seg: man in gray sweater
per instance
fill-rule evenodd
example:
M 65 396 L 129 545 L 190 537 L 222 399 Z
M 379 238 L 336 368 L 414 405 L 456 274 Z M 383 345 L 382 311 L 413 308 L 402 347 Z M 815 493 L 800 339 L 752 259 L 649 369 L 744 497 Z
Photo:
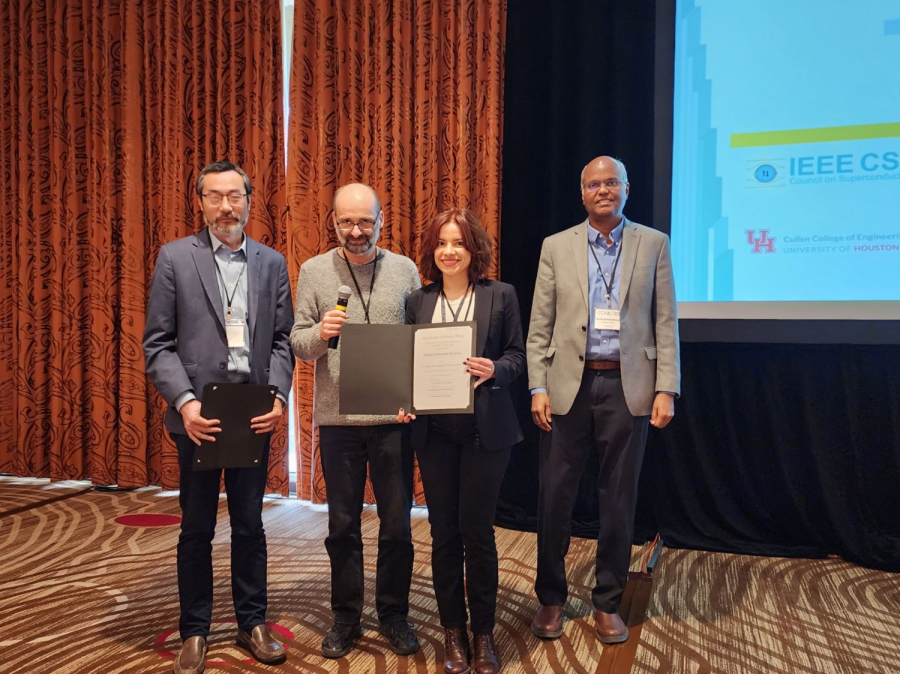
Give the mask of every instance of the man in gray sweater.
M 371 187 L 356 183 L 344 186 L 335 193 L 332 219 L 341 247 L 305 261 L 298 276 L 294 324 L 289 338 L 294 354 L 303 361 L 315 361 L 314 423 L 319 427 L 319 447 L 326 487 L 330 530 L 325 542 L 330 560 L 334 624 L 322 642 L 323 656 L 338 659 L 348 653 L 361 633 L 360 620 L 363 603 L 364 569 L 360 519 L 368 464 L 380 520 L 376 586 L 376 608 L 382 631 L 396 654 L 413 654 L 420 646 L 407 620 L 413 557 L 410 523 L 412 496 L 413 452 L 406 442 L 401 442 L 401 429 L 394 416 L 342 415 L 339 410 L 340 348 L 329 349 L 328 340 L 340 334 L 343 323 L 403 324 L 407 296 L 421 284 L 416 266 L 410 259 L 376 247 L 384 216 L 378 196 Z M 345 312 L 334 309 L 338 288 L 343 285 L 354 290 Z

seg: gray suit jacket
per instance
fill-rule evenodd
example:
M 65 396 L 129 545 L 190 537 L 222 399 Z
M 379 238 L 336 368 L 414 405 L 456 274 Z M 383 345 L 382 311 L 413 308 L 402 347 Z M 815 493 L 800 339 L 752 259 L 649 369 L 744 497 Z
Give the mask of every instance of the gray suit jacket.
M 665 391 L 680 394 L 679 342 L 673 277 L 668 237 L 663 233 L 626 220 L 623 235 L 619 296 L 620 314 L 620 351 L 622 383 L 628 408 L 633 416 L 650 415 L 656 391 Z M 583 373 L 591 311 L 589 304 L 587 230 L 589 226 L 587 221 L 544 239 L 538 271 L 526 348 L 530 388 L 547 387 L 553 414 L 567 414 L 579 389 Z
M 154 272 L 148 306 L 143 342 L 148 377 L 168 404 L 165 423 L 170 432 L 185 434 L 182 418 L 172 405 L 179 395 L 190 389 L 200 400 L 205 383 L 227 381 L 228 350 L 224 322 L 224 311 L 219 290 L 208 228 L 198 233 L 167 244 L 161 248 Z M 247 266 L 250 349 L 250 383 L 274 385 L 286 399 L 291 388 L 294 359 L 289 342 L 293 319 L 289 280 L 285 259 L 280 253 L 247 237 Z

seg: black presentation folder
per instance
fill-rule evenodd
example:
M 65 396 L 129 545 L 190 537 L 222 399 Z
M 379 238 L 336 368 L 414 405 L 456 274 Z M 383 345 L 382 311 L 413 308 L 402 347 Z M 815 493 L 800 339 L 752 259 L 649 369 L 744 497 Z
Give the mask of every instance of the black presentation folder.
M 276 394 L 276 386 L 224 383 L 209 383 L 204 386 L 200 414 L 207 419 L 219 419 L 221 432 L 215 435 L 215 442 L 203 441 L 195 451 L 193 465 L 194 471 L 230 468 L 255 467 L 259 465 L 268 434 L 256 434 L 250 426 L 250 419 L 266 414 L 272 410 Z
M 360 324 L 346 324 L 342 327 L 341 338 L 339 409 L 341 414 L 396 415 L 401 406 L 407 413 L 435 414 L 474 413 L 473 388 L 469 390 L 468 403 L 465 407 L 450 409 L 416 409 L 413 404 L 414 380 L 415 335 L 418 331 L 462 326 L 471 327 L 471 354 L 475 353 L 477 324 L 473 322 L 404 325 Z

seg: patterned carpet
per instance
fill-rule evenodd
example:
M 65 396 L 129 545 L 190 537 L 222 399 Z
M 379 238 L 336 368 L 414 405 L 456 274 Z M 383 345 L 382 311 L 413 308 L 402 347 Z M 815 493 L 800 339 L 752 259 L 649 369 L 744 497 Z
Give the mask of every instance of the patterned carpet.
M 780 672 L 861 674 L 900 672 L 900 576 L 863 569 L 838 560 L 796 560 L 665 550 L 651 580 L 634 573 L 624 608 L 634 635 L 625 645 L 604 648 L 594 637 L 589 605 L 593 542 L 575 538 L 569 556 L 570 597 L 563 639 L 545 643 L 532 635 L 527 626 L 536 603 L 532 590 L 535 560 L 535 535 L 497 529 L 501 568 L 497 637 L 504 673 L 685 672 L 724 674 Z M 118 524 L 116 517 L 139 514 L 178 515 L 177 494 L 151 488 L 129 493 L 92 492 L 86 483 L 59 483 L 3 477 L 0 486 L 0 673 L 170 673 L 173 651 L 178 649 L 174 551 L 179 527 Z M 394 656 L 378 632 L 373 608 L 374 554 L 367 554 L 367 607 L 360 647 L 344 660 L 326 661 L 319 653 L 319 643 L 330 621 L 328 565 L 323 543 L 326 532 L 325 509 L 292 499 L 266 499 L 265 519 L 269 542 L 269 619 L 289 651 L 288 662 L 279 667 L 261 666 L 232 644 L 234 630 L 228 571 L 229 531 L 223 498 L 214 550 L 216 565 L 216 601 L 208 671 L 359 673 L 441 672 L 442 640 L 430 579 L 428 527 L 425 510 L 414 510 L 415 565 L 411 601 L 411 620 L 417 627 L 423 649 L 412 658 Z M 364 509 L 364 535 L 367 553 L 374 553 L 378 525 L 374 509 Z M 635 568 L 643 550 L 634 548 Z

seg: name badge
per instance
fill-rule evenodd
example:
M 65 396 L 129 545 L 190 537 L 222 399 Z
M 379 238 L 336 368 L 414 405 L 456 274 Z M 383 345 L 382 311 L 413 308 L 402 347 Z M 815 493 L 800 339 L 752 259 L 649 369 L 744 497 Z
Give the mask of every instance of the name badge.
M 244 320 L 235 319 L 227 321 L 225 326 L 227 342 L 229 348 L 240 348 L 244 347 L 244 330 L 245 324 Z
M 594 314 L 594 329 L 601 330 L 611 330 L 620 331 L 620 314 L 619 310 L 609 309 L 595 309 Z

